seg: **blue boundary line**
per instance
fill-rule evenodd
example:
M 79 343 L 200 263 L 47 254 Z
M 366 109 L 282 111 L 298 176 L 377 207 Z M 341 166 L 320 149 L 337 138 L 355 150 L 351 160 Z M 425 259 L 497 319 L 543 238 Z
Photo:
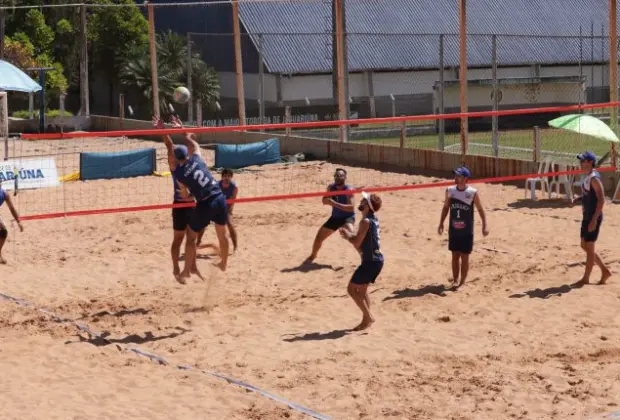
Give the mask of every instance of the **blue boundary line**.
M 79 323 L 74 320 L 59 316 L 28 301 L 0 293 L 0 299 L 14 303 L 21 306 L 30 308 L 48 316 L 58 323 L 69 323 L 75 326 L 78 330 L 107 343 L 115 345 L 119 351 L 131 352 L 143 357 L 147 358 L 162 365 L 168 366 L 170 365 L 166 358 L 144 351 L 137 347 L 124 347 L 118 344 L 114 344 L 99 333 L 93 330 L 87 324 Z M 311 410 L 247 383 L 226 376 L 212 371 L 202 370 L 189 365 L 172 366 L 180 370 L 195 370 L 204 374 L 243 388 L 249 391 L 254 392 L 279 403 L 283 404 L 296 411 L 320 420 L 332 420 L 332 418 Z

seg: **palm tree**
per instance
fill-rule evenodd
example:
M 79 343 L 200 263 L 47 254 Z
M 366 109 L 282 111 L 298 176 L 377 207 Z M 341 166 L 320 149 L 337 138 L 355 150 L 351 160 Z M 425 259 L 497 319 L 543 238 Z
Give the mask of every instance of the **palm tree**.
M 141 57 L 131 57 L 124 63 L 119 74 L 119 77 L 122 85 L 134 91 L 140 95 L 146 100 L 151 100 L 153 95 L 152 86 L 152 77 L 150 61 L 148 55 Z M 158 65 L 158 80 L 160 107 L 164 113 L 168 113 L 168 105 L 171 98 L 176 87 L 180 86 L 176 74 L 164 65 Z

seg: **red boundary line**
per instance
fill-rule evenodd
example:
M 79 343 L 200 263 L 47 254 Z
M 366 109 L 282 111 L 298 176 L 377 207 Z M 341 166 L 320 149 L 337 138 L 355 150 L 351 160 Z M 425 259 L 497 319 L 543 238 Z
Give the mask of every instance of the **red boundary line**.
M 400 191 L 446 187 L 454 185 L 454 180 L 441 182 L 385 187 L 376 187 L 330 192 L 323 191 L 319 192 L 298 193 L 292 194 L 239 198 L 232 200 L 228 200 L 228 203 L 242 203 L 296 199 L 320 197 L 340 195 L 352 195 L 361 193 L 362 191 L 371 192 L 385 192 Z M 189 203 L 185 204 L 166 204 L 103 209 L 74 211 L 25 216 L 20 219 L 23 221 L 40 220 L 56 218 L 118 213 L 168 209 L 175 208 L 194 207 L 196 203 Z M 490 183 L 497 183 L 522 180 L 530 178 L 549 177 L 584 173 L 582 170 L 570 170 L 572 171 L 551 172 L 540 174 L 538 173 L 521 175 L 487 178 L 473 179 L 468 182 L 471 184 Z M 614 166 L 610 166 L 596 169 L 600 172 L 608 172 L 617 170 Z
M 409 116 L 347 120 L 305 122 L 295 123 L 261 124 L 238 126 L 198 127 L 193 127 L 178 129 L 159 129 L 125 130 L 90 132 L 80 132 L 32 134 L 25 133 L 20 135 L 22 139 L 34 140 L 78 138 L 83 137 L 110 137 L 164 135 L 184 134 L 189 132 L 196 133 L 240 131 L 251 131 L 321 127 L 330 127 L 344 125 L 355 125 L 379 123 L 393 123 L 424 120 L 437 120 L 484 117 L 533 114 L 553 112 L 576 111 L 601 108 L 620 107 L 620 101 L 616 102 L 553 107 L 493 111 L 487 111 L 447 114 L 433 114 Z

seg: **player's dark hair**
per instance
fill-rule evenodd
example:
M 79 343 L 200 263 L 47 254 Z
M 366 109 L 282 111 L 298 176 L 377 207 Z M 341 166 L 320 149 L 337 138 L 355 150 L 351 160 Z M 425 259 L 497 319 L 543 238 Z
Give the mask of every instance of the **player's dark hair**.
M 221 175 L 230 175 L 230 177 L 233 177 L 233 170 L 229 168 L 225 168 L 224 170 L 223 168 Z
M 347 175 L 347 171 L 345 169 L 341 168 L 336 168 L 335 172 L 333 173 L 338 173 L 336 172 L 340 171 L 344 172 L 345 176 Z

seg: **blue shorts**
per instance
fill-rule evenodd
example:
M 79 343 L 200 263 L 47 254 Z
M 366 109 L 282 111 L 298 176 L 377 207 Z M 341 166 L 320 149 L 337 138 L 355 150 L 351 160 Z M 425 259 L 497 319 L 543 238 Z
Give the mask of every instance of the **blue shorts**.
M 449 250 L 453 252 L 458 252 L 464 254 L 471 254 L 473 247 L 474 238 L 473 235 L 463 235 L 453 234 L 449 236 Z
M 190 229 L 197 233 L 203 230 L 212 222 L 218 225 L 226 225 L 228 222 L 228 205 L 224 195 L 220 193 L 220 195 L 197 202 L 189 223 Z
M 363 261 L 359 267 L 355 271 L 350 281 L 352 283 L 358 285 L 366 285 L 374 282 L 381 272 L 383 267 L 384 263 L 383 261 Z
M 592 232 L 588 232 L 588 226 L 591 220 L 589 219 L 585 219 L 582 221 L 581 228 L 580 237 L 586 242 L 596 242 L 598 238 L 600 232 L 600 228 L 603 220 L 602 214 L 597 221 L 596 227 Z

